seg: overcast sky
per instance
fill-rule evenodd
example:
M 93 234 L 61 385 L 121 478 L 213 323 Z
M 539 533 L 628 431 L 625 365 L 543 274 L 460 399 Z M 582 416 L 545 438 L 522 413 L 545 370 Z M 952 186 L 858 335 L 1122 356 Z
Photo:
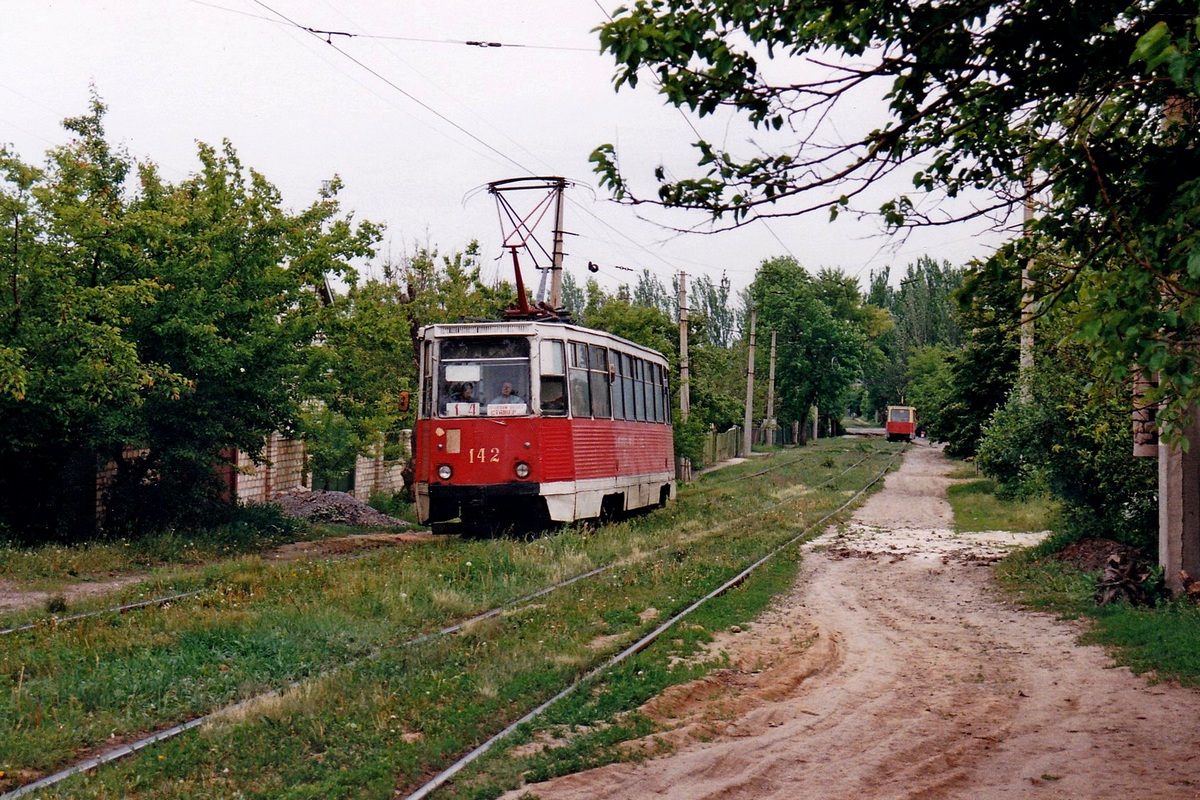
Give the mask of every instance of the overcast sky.
M 231 141 L 245 164 L 261 172 L 281 190 L 286 206 L 299 209 L 314 200 L 322 181 L 338 173 L 346 184 L 340 199 L 359 217 L 387 224 L 382 258 L 429 244 L 448 254 L 477 238 L 484 249 L 486 275 L 511 278 L 509 261 L 499 258 L 502 232 L 493 198 L 479 189 L 490 181 L 525 175 L 560 175 L 574 182 L 565 210 L 567 268 L 582 284 L 590 260 L 602 267 L 597 275 L 610 289 L 648 268 L 669 287 L 673 273 L 729 275 L 738 289 L 748 284 L 762 259 L 790 253 L 811 271 L 834 266 L 862 279 L 890 264 L 894 284 L 904 266 L 925 253 L 959 264 L 990 253 L 1000 241 L 996 235 L 961 226 L 916 233 L 903 242 L 881 236 L 876 225 L 844 218 L 831 225 L 824 214 L 774 221 L 716 235 L 676 235 L 661 224 L 690 229 L 704 218 L 619 206 L 597 187 L 587 157 L 601 143 L 614 142 L 624 169 L 652 193 L 651 170 L 662 162 L 679 174 L 691 163 L 692 124 L 714 143 L 743 146 L 755 133 L 731 119 L 691 120 L 663 103 L 647 79 L 635 90 L 612 88 L 613 61 L 599 54 L 595 28 L 616 4 L 602 0 L 159 0 L 0 0 L 0 138 L 27 161 L 41 164 L 46 150 L 67 141 L 60 120 L 86 112 L 91 85 L 109 107 L 106 123 L 110 137 L 138 159 L 155 161 L 168 181 L 182 180 L 197 168 L 195 142 Z M 305 32 L 301 27 L 355 34 L 324 37 Z M 469 46 L 470 41 L 498 42 L 500 47 Z

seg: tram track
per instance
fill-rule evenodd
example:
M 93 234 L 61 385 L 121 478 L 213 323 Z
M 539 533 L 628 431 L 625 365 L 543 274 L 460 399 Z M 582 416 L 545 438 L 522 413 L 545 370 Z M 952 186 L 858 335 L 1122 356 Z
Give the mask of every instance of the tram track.
M 530 604 L 542 597 L 579 582 L 602 574 L 617 567 L 644 561 L 687 542 L 685 538 L 642 552 L 635 560 L 620 559 L 580 573 L 456 622 L 396 644 L 378 647 L 369 654 L 291 683 L 284 687 L 240 701 L 121 746 L 2 795 L 0 800 L 22 797 L 72 777 L 129 756 L 155 744 L 171 739 L 211 721 L 309 682 L 330 676 L 378 656 L 384 651 L 410 647 L 447 635 Z M 716 590 L 664 623 L 651 638 L 646 638 L 596 670 L 607 669 L 646 646 L 675 622 L 745 578 L 750 572 L 803 535 L 824 524 L 851 505 L 888 472 L 900 453 L 874 451 L 819 484 L 806 488 L 804 493 L 788 496 L 755 511 L 752 516 L 772 514 L 806 494 L 828 487 L 875 456 L 889 457 L 888 462 L 873 479 L 837 508 L 805 527 L 726 585 Z M 140 609 L 153 607 L 156 602 L 167 602 L 175 596 L 146 600 L 133 605 Z M 732 519 L 706 530 L 706 535 L 710 535 L 744 520 Z M 758 472 L 756 476 L 799 463 L 802 459 L 798 458 Z M 83 618 L 111 612 L 121 607 L 78 615 Z M 38 627 L 38 622 L 24 628 Z
M 515 733 L 520 727 L 534 720 L 556 704 L 628 658 L 644 650 L 684 619 L 709 602 L 744 582 L 750 575 L 781 552 L 812 533 L 849 507 L 885 476 L 900 454 L 896 454 L 879 474 L 843 504 L 778 545 L 730 579 L 662 623 L 634 643 L 565 688 L 481 744 L 406 797 L 406 800 L 423 800 L 444 785 L 471 763 L 486 753 L 499 742 Z
M 60 617 L 52 616 L 21 624 L 0 629 L 0 636 L 42 629 L 51 630 L 58 626 L 112 614 L 124 614 L 131 611 L 163 607 L 176 602 L 193 598 L 215 590 L 211 587 L 169 594 L 129 603 L 108 606 L 98 609 Z M 708 481 L 698 489 L 702 491 L 764 475 L 796 464 L 803 460 L 803 455 L 792 459 L 775 463 L 764 469 L 720 481 Z M 860 465 L 874 454 L 868 454 L 837 475 L 814 487 L 818 489 Z M 374 554 L 369 552 L 360 555 L 321 559 L 328 563 L 368 557 Z M 837 450 L 828 452 L 853 452 L 850 450 Z

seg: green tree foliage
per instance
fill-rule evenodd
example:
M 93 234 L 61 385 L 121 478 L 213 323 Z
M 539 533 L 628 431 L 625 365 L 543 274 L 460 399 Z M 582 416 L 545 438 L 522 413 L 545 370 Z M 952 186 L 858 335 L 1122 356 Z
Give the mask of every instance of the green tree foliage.
M 1158 418 L 1171 433 L 1200 397 L 1195 340 L 1200 327 L 1200 136 L 1200 35 L 1197 5 L 1183 0 L 1064 2 L 1060 0 L 945 0 L 846 0 L 800 3 L 777 0 L 637 0 L 600 28 L 601 47 L 617 61 L 616 85 L 635 84 L 646 67 L 669 102 L 707 114 L 730 108 L 764 130 L 788 131 L 788 141 L 746 157 L 697 141 L 699 175 L 671 181 L 660 166 L 657 198 L 639 198 L 618 169 L 613 146 L 601 146 L 592 156 L 602 180 L 622 200 L 698 209 L 736 223 L 824 208 L 836 217 L 882 178 L 900 171 L 911 176 L 913 192 L 899 192 L 874 209 L 890 227 L 940 223 L 991 213 L 1009 219 L 1026 200 L 1039 206 L 1031 232 L 1001 258 L 1038 256 L 1034 273 L 1043 306 L 1074 285 L 1079 303 L 1073 307 L 1072 329 L 1089 346 L 1098 371 L 1117 381 L 1135 364 L 1160 378 L 1157 398 L 1167 403 Z M 886 119 L 831 145 L 822 123 L 872 89 L 886 105 Z M 915 196 L 956 197 L 974 191 L 974 203 L 919 211 Z M 840 66 L 807 73 L 796 69 L 804 57 Z M 840 198 L 828 193 L 830 184 L 843 187 Z
M 846 286 L 841 280 L 833 280 L 832 273 L 823 280 L 813 278 L 791 256 L 764 260 L 750 289 L 750 296 L 758 311 L 758 332 L 774 330 L 777 334 L 776 382 L 778 401 L 776 405 L 777 418 L 782 422 L 803 421 L 808 418 L 810 408 L 815 405 L 836 423 L 846 408 L 850 389 L 860 376 L 867 343 L 865 332 L 856 310 L 848 307 L 840 317 L 821 299 L 822 295 L 831 296 L 831 285 Z M 760 348 L 762 366 L 767 364 L 767 348 Z M 840 289 L 832 292 L 832 297 L 844 297 Z
M 943 405 L 928 417 L 930 437 L 947 443 L 947 451 L 954 455 L 969 456 L 974 454 L 985 425 L 995 409 L 1004 403 L 1017 378 L 1021 289 L 1019 270 L 976 269 L 964 273 L 962 289 L 956 294 L 958 305 L 957 317 L 961 325 L 963 339 L 960 347 L 951 351 L 947 361 L 951 381 L 944 390 Z
M 94 522 L 96 468 L 113 461 L 120 469 L 108 502 L 110 530 L 142 531 L 192 520 L 215 499 L 214 468 L 233 447 L 255 455 L 273 430 L 289 430 L 296 419 L 311 343 L 325 327 L 318 291 L 326 274 L 353 276 L 350 260 L 369 255 L 379 230 L 342 214 L 336 200 L 337 180 L 317 202 L 296 214 L 283 211 L 277 191 L 262 176 L 242 166 L 231 146 L 199 148 L 200 171 L 176 186 L 162 181 L 152 164 L 137 165 L 138 189 L 128 188 L 135 164 L 104 137 L 104 104 L 95 99 L 89 113 L 64 124 L 77 138 L 50 153 L 46 170 L 31 169 L 9 152 L 2 153 L 0 263 L 5 291 L 0 299 L 0 361 L 6 391 L 0 398 L 0 450 L 6 463 L 22 466 L 0 477 L 0 523 L 23 539 L 89 533 Z
M 943 409 L 949 406 L 952 397 L 953 383 L 952 361 L 956 351 L 938 345 L 919 347 L 910 353 L 906 367 L 907 390 L 905 396 L 905 403 L 916 408 L 918 423 L 935 432 L 942 431 L 942 417 Z
M 416 406 L 402 412 L 399 401 L 400 392 L 416 393 L 417 385 L 417 337 L 422 326 L 474 318 L 497 319 L 515 296 L 515 289 L 505 281 L 491 287 L 482 280 L 477 244 L 473 242 L 464 251 L 442 256 L 434 249 L 420 247 L 397 261 L 384 264 L 382 278 L 352 283 L 345 297 L 337 299 L 329 311 L 327 329 L 312 359 L 308 378 L 316 402 L 306 403 L 300 426 L 308 445 L 314 474 L 326 477 L 344 474 L 352 468 L 356 456 L 383 442 L 385 457 L 399 458 L 403 430 L 412 428 Z
M 958 347 L 962 340 L 958 322 L 959 316 L 955 294 L 962 284 L 963 272 L 944 261 L 940 264 L 928 256 L 924 256 L 907 266 L 898 288 L 890 286 L 891 269 L 887 266 L 879 273 L 871 273 L 867 301 L 873 306 L 884 310 L 892 324 L 880 333 L 876 341 L 881 355 L 864 370 L 864 385 L 867 390 L 869 410 L 875 410 L 890 404 L 911 403 L 908 394 L 909 359 L 914 352 L 925 347 Z
M 1043 323 L 1047 342 L 1035 366 L 1028 401 L 1015 390 L 989 419 L 978 447 L 978 463 L 986 474 L 996 479 L 1003 493 L 1018 496 L 1047 492 L 1063 501 L 1065 521 L 1070 532 L 1080 536 L 1103 535 L 1153 551 L 1157 540 L 1157 461 L 1132 456 L 1129 386 L 1095 379 L 1086 349 L 1063 338 L 1065 327 L 1062 320 L 1045 319 Z

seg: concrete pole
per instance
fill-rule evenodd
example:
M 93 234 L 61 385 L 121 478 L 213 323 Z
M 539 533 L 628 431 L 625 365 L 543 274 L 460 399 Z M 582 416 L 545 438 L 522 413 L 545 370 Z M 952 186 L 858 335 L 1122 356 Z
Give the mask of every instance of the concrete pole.
M 1019 366 L 1018 378 L 1020 397 L 1026 404 L 1032 400 L 1032 387 L 1034 360 L 1033 349 L 1033 312 L 1032 281 L 1030 277 L 1030 267 L 1033 261 L 1032 257 L 1022 265 L 1022 295 L 1020 315 Z M 1032 173 L 1027 169 L 1025 180 L 1026 198 L 1024 204 L 1024 236 L 1028 238 L 1032 236 L 1031 224 L 1034 218 Z
M 749 334 L 749 346 L 746 397 L 744 419 L 743 444 L 743 455 L 748 458 L 752 451 L 753 406 L 754 392 L 756 311 L 752 306 L 751 311 Z
M 556 310 L 561 308 L 562 267 L 563 259 L 563 206 L 566 181 L 557 177 L 555 205 L 555 225 L 553 233 L 550 294 L 549 305 Z
M 770 433 L 771 439 L 771 444 L 775 444 L 774 435 L 776 424 L 774 405 L 775 396 L 776 353 L 777 333 L 774 329 L 771 333 L 771 343 L 769 365 L 769 385 L 765 426 Z
M 681 373 L 680 396 L 680 414 L 682 422 L 687 422 L 690 409 L 690 389 L 688 343 L 688 312 L 686 290 L 686 272 L 680 272 L 678 301 L 679 305 L 680 367 Z
M 1164 577 L 1169 588 L 1176 593 L 1182 589 L 1180 571 L 1186 571 L 1192 579 L 1200 578 L 1200 480 L 1200 426 L 1197 409 L 1193 409 L 1193 421 L 1185 427 L 1184 434 L 1191 446 L 1186 452 L 1179 446 L 1168 446 L 1165 442 L 1159 443 L 1159 562 L 1164 569 Z

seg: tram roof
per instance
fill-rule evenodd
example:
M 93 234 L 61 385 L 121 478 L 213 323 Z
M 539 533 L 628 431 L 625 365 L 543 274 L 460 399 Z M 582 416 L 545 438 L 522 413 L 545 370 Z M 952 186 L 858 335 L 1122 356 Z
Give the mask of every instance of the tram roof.
M 440 338 L 454 336 L 491 336 L 495 335 L 540 336 L 555 338 L 564 338 L 591 343 L 607 342 L 619 345 L 622 349 L 636 351 L 642 354 L 656 357 L 665 361 L 665 357 L 659 352 L 614 334 L 567 323 L 531 320 L 505 321 L 493 321 L 433 324 L 423 327 L 419 333 L 422 338 Z

